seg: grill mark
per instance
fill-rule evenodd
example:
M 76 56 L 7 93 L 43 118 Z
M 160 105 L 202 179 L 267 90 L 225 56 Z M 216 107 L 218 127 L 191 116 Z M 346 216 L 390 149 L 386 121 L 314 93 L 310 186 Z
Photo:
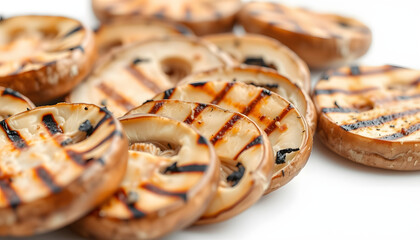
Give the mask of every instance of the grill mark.
M 360 73 L 359 76 L 363 76 L 376 74 L 381 73 L 385 73 L 398 69 L 402 69 L 402 67 L 396 66 L 388 65 L 383 68 L 376 69 L 372 69 L 366 70 Z M 352 76 L 351 68 L 349 68 L 347 72 L 343 72 L 335 71 L 332 72 L 331 76 Z
M 147 190 L 158 195 L 174 197 L 177 197 L 181 199 L 185 202 L 187 202 L 187 193 L 185 192 L 174 192 L 165 190 L 158 187 L 154 185 L 147 183 L 141 186 L 142 188 Z
M 150 79 L 149 79 L 140 71 L 133 65 L 129 65 L 131 66 L 126 67 L 126 70 L 139 82 L 146 87 L 151 90 L 155 93 L 159 93 L 162 91 L 160 87 L 154 82 Z
M 359 67 L 360 66 L 355 65 L 350 67 L 350 71 L 351 75 L 355 76 L 362 75 L 362 73 Z
M 242 119 L 242 116 L 238 114 L 234 114 L 224 125 L 210 140 L 210 142 L 214 145 L 221 139 L 226 135 L 227 131 L 229 131 L 238 120 Z
M 122 203 L 131 214 L 133 218 L 137 219 L 145 217 L 147 214 L 139 209 L 135 206 L 135 203 L 129 203 L 127 194 L 125 192 L 123 189 L 119 189 L 115 195 L 118 200 Z
M 217 104 L 221 101 L 223 100 L 223 99 L 234 85 L 235 83 L 228 82 L 230 83 L 226 83 L 225 87 L 217 94 L 211 102 L 213 104 Z
M 19 100 L 24 100 L 23 96 L 18 92 L 10 88 L 5 88 L 1 95 L 4 96 L 8 95 L 13 97 L 16 98 L 21 99 Z
M 265 89 L 262 89 L 259 94 L 248 104 L 242 112 L 242 114 L 247 115 L 252 112 L 255 107 L 264 97 L 272 95 L 271 94 L 271 92 Z
M 82 27 L 84 26 L 80 25 L 71 30 L 62 37 L 65 38 L 66 38 L 74 34 L 75 33 L 76 33 L 82 30 L 84 28 Z
M 278 164 L 282 164 L 286 163 L 286 155 L 292 153 L 292 152 L 296 152 L 300 150 L 299 148 L 285 148 L 287 149 L 282 149 L 276 152 L 276 156 L 275 163 Z
M 113 137 L 116 135 L 121 136 L 119 137 L 123 137 L 123 135 L 120 131 L 116 130 L 113 131 L 106 137 L 102 140 L 96 145 L 87 150 L 86 150 L 83 152 L 79 152 L 79 154 L 84 155 L 82 154 L 86 154 L 94 150 L 99 147 L 103 144 L 108 141 Z
M 67 49 L 69 51 L 73 51 L 79 49 L 82 53 L 86 53 L 85 52 L 84 48 L 80 45 L 78 46 L 77 46 Z
M 248 57 L 242 62 L 247 65 L 259 66 L 269 68 L 276 70 L 277 70 L 276 66 L 272 63 L 268 63 L 261 57 Z
M 19 206 L 22 202 L 18 194 L 10 183 L 10 180 L 0 179 L 0 190 L 2 191 L 10 206 L 14 209 Z
M 404 128 L 399 132 L 379 138 L 381 140 L 396 140 L 407 136 L 411 134 L 420 130 L 420 123 L 415 123 L 417 124 L 412 125 L 407 129 Z
M 247 84 L 249 84 L 257 87 L 261 87 L 269 90 L 271 89 L 275 89 L 279 88 L 279 85 L 277 84 L 261 84 L 257 83 L 251 82 Z
M 206 84 L 208 83 L 206 82 L 195 82 L 193 83 L 189 83 L 190 86 L 195 87 L 201 87 L 205 85 Z
M 66 152 L 67 156 L 74 162 L 78 165 L 81 166 L 85 166 L 85 162 L 86 163 L 83 158 L 83 155 L 75 151 L 67 149 Z
M 163 102 L 154 102 L 154 104 L 152 108 L 150 109 L 148 113 L 152 114 L 156 114 L 165 103 Z
M 42 166 L 40 166 L 34 169 L 36 174 L 43 183 L 50 189 L 52 193 L 57 193 L 61 191 L 61 187 L 56 184 L 53 178 L 47 169 L 46 169 Z
M 177 166 L 177 162 L 174 162 L 174 163 L 166 168 L 163 172 L 165 174 L 187 173 L 196 172 L 205 172 L 207 169 L 208 165 L 204 164 L 191 164 L 179 166 Z
M 351 90 L 337 89 L 317 89 L 314 91 L 314 95 L 329 95 L 337 93 L 340 93 L 348 95 L 355 95 L 360 94 L 379 89 L 376 87 L 371 87 L 367 88 L 355 90 Z
M 324 80 L 328 81 L 330 77 L 327 72 L 323 72 L 320 78 L 320 80 Z
M 107 107 L 103 107 L 99 109 L 101 110 L 100 111 L 105 113 L 105 115 L 96 125 L 91 132 L 92 135 L 103 123 L 109 119 L 112 119 L 112 114 L 105 108 Z M 114 121 L 111 121 L 110 124 L 114 123 Z
M 251 148 L 257 145 L 262 145 L 263 143 L 263 137 L 264 136 L 260 135 L 256 137 L 250 142 L 240 151 L 238 153 L 233 159 L 235 160 L 238 159 L 238 158 L 242 153 Z
M 208 140 L 204 137 L 201 135 L 199 135 L 197 142 L 197 144 L 202 145 L 207 145 L 208 144 Z
M 351 131 L 366 127 L 377 126 L 384 124 L 384 123 L 392 121 L 396 119 L 404 117 L 404 116 L 413 115 L 419 112 L 420 112 L 420 109 L 413 109 L 407 111 L 385 115 L 379 117 L 374 119 L 356 122 L 356 123 L 341 125 L 340 127 L 346 131 Z
M 8 124 L 5 120 L 1 120 L 3 121 L 0 121 L 0 125 L 3 130 L 6 134 L 8 138 L 13 144 L 17 149 L 23 149 L 28 147 L 27 143 L 26 142 L 22 137 L 19 132 L 15 130 L 11 130 Z
M 359 113 L 359 110 L 350 108 L 343 108 L 339 107 L 341 108 L 322 108 L 321 112 L 322 111 L 324 113 Z
M 47 114 L 42 117 L 42 121 L 44 125 L 47 129 L 50 135 L 54 135 L 58 133 L 63 133 L 63 130 L 59 127 L 52 114 Z
M 175 89 L 173 88 L 169 89 L 168 89 L 164 91 L 164 98 L 162 99 L 169 99 L 171 98 L 173 94 Z
M 125 108 L 123 109 L 129 110 L 135 107 L 131 102 L 117 92 L 113 90 L 113 89 L 109 87 L 104 83 L 100 83 L 97 87 L 99 90 L 103 92 L 106 96 L 110 98 L 119 105 L 123 107 Z
M 190 125 L 190 123 L 191 125 L 194 121 L 202 112 L 208 105 L 207 104 L 199 103 L 194 109 L 192 113 L 186 118 L 185 119 L 183 122 Z
M 160 19 L 164 19 L 165 17 L 165 12 L 166 10 L 163 6 L 159 11 L 153 14 L 154 17 Z
M 191 8 L 187 6 L 185 9 L 185 14 L 184 19 L 188 21 L 190 21 L 192 19 L 192 15 Z
M 276 128 L 276 122 L 281 121 L 293 108 L 294 107 L 290 104 L 285 108 L 284 108 L 280 114 L 274 118 L 271 122 L 264 130 L 268 137 Z

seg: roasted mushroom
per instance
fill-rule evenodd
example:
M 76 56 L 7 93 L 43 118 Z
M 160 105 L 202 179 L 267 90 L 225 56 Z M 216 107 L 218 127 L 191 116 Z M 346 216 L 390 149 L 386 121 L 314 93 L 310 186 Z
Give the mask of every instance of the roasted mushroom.
M 80 22 L 70 18 L 50 16 L 19 16 L 6 19 L 0 22 L 0 86 L 11 88 L 22 93 L 35 103 L 40 104 L 52 101 L 66 94 L 80 82 L 90 71 L 95 58 L 94 40 L 93 33 Z
M 275 38 L 287 46 L 295 52 L 312 68 L 327 68 L 348 63 L 360 57 L 366 53 L 370 46 L 372 38 L 372 34 L 370 30 L 367 26 L 355 19 L 333 14 L 326 14 L 314 12 L 301 8 L 294 8 L 276 3 L 262 2 L 250 2 L 243 7 L 239 15 L 240 22 L 248 32 L 263 34 Z
M 121 125 L 107 110 L 94 105 L 82 104 L 56 104 L 58 105 L 41 107 L 12 116 L 0 122 L 0 236 L 24 236 L 41 233 L 62 227 L 72 222 L 86 214 L 116 191 L 126 169 L 128 146 L 127 140 L 122 131 Z
M 351 66 L 329 71 L 324 74 L 322 79 L 318 82 L 314 91 L 314 102 L 319 112 L 319 137 L 325 145 L 338 154 L 353 161 L 369 166 L 397 170 L 420 170 L 419 160 L 420 144 L 420 88 L 420 70 L 416 70 L 387 65 L 385 66 Z
M 227 56 L 217 50 L 215 46 L 194 38 L 178 37 L 170 37 L 172 38 L 158 39 L 134 44 L 114 52 L 102 63 L 88 79 L 77 87 L 70 95 L 68 99 L 71 102 L 87 102 L 105 106 L 117 116 L 121 116 L 132 108 L 139 105 L 156 94 L 175 85 L 178 81 L 191 73 L 202 71 L 231 64 L 231 59 Z
M 244 115 L 226 110 L 210 104 L 193 103 L 174 100 L 160 100 L 147 102 L 141 106 L 132 110 L 127 114 L 142 113 L 152 113 L 174 118 L 178 120 L 193 126 L 214 145 L 217 154 L 222 164 L 220 181 L 216 196 L 211 202 L 206 211 L 198 221 L 199 224 L 210 223 L 222 221 L 230 218 L 245 210 L 255 203 L 262 195 L 269 185 L 273 167 L 272 150 L 267 137 L 257 125 Z
M 298 87 L 285 77 L 269 69 L 249 66 L 241 66 L 237 67 L 230 67 L 220 68 L 193 74 L 180 81 L 178 85 L 183 85 L 189 83 L 197 82 L 220 81 L 224 81 L 229 80 L 243 82 L 256 86 L 262 87 L 278 94 L 293 104 L 302 115 L 304 115 L 312 133 L 314 133 L 316 129 L 317 117 L 316 111 L 313 103 L 309 95 Z
M 263 67 L 271 68 L 288 78 L 294 83 L 307 92 L 309 92 L 311 83 L 310 78 L 310 73 L 306 63 L 287 47 L 274 39 L 260 35 L 252 34 L 248 34 L 240 36 L 233 34 L 218 34 L 206 36 L 204 39 L 210 41 L 224 51 L 228 53 L 239 62 L 249 65 L 255 65 Z
M 312 148 L 312 135 L 307 123 L 300 113 L 296 110 L 292 104 L 277 94 L 263 88 L 258 87 L 239 82 L 212 81 L 208 82 L 191 83 L 173 88 L 155 96 L 153 100 L 164 99 L 177 99 L 181 100 L 216 104 L 223 108 L 241 113 L 247 116 L 257 124 L 268 136 L 274 152 L 274 160 L 272 164 L 275 165 L 270 186 L 266 193 L 273 191 L 282 186 L 288 182 L 299 173 L 306 163 Z
M 29 110 L 35 107 L 33 103 L 26 97 L 19 93 L 9 88 L 6 88 L 0 87 L 0 121 L 18 113 L 28 110 Z
M 204 0 L 186 0 L 178 1 L 156 0 L 92 0 L 92 4 L 94 12 L 101 22 L 106 22 L 117 19 L 139 17 L 151 17 L 159 19 L 165 19 L 175 21 L 186 25 L 194 31 L 198 35 L 231 31 L 234 24 L 235 15 L 239 10 L 241 6 L 241 0 L 218 0 L 214 1 Z
M 110 199 L 89 215 L 73 225 L 74 229 L 87 237 L 94 237 L 98 239 L 152 239 L 161 237 L 169 232 L 183 228 L 194 222 L 205 210 L 208 204 L 215 194 L 219 177 L 219 161 L 210 142 L 186 124 L 175 120 L 154 115 L 135 115 L 120 119 L 130 143 L 128 168 L 120 188 Z

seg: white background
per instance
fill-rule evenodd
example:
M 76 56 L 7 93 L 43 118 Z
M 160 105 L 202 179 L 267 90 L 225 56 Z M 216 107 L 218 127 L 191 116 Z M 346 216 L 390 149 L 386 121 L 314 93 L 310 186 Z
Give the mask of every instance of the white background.
M 420 172 L 399 172 L 369 168 L 353 163 L 338 156 L 328 150 L 314 138 L 314 149 L 308 163 L 298 176 L 283 188 L 263 198 L 251 208 L 233 219 L 217 224 L 189 228 L 170 235 L 168 239 L 297 239 L 384 239 L 420 239 Z M 373 31 L 373 43 L 368 54 L 358 62 L 363 64 L 376 65 L 386 63 L 420 69 L 420 2 L 416 0 L 353 0 L 349 1 L 335 0 L 289 0 L 283 2 L 288 4 L 302 6 L 317 10 L 334 12 L 357 18 L 367 24 Z M 65 1 L 51 0 L 0 0 L 0 14 L 7 16 L 31 13 L 64 15 L 79 19 L 93 28 L 97 23 L 91 11 L 89 0 L 69 0 Z M 53 233 L 34 237 L 27 239 L 81 239 L 66 228 Z M 318 73 L 313 75 L 313 82 Z

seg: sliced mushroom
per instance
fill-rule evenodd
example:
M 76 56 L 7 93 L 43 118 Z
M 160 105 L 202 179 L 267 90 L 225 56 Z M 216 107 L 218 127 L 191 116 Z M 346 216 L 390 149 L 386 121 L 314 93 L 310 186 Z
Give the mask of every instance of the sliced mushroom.
M 62 227 L 74 221 L 87 213 L 111 195 L 117 189 L 126 169 L 128 148 L 127 140 L 123 134 L 121 124 L 106 110 L 93 105 L 83 104 L 56 104 L 58 105 L 41 107 L 12 116 L 0 122 L 0 236 L 24 236 L 41 233 Z
M 230 58 L 218 51 L 216 47 L 194 38 L 178 37 L 170 37 L 172 38 L 157 39 L 139 43 L 121 49 L 110 54 L 106 60 L 96 68 L 95 72 L 84 82 L 77 87 L 70 95 L 68 99 L 71 102 L 86 102 L 106 106 L 117 116 L 121 116 L 132 108 L 139 105 L 156 94 L 175 85 L 178 81 L 191 73 L 207 70 L 212 68 L 224 66 L 231 63 Z
M 153 239 L 161 237 L 169 232 L 183 228 L 193 223 L 203 213 L 216 192 L 219 176 L 219 161 L 210 142 L 187 125 L 175 120 L 154 115 L 134 115 L 120 119 L 130 143 L 128 170 L 119 190 L 106 202 L 86 217 L 74 224 L 74 229 L 87 237 L 94 237 L 98 239 Z
M 221 49 L 235 58 L 238 62 L 250 65 L 254 65 L 271 68 L 288 78 L 294 83 L 308 93 L 310 89 L 310 73 L 306 63 L 302 60 L 292 51 L 290 49 L 274 39 L 260 35 L 252 34 L 248 34 L 240 36 L 233 34 L 218 34 L 216 35 L 205 36 L 205 39 L 213 43 Z
M 193 126 L 214 145 L 217 154 L 222 163 L 220 181 L 216 195 L 198 222 L 200 224 L 210 223 L 222 221 L 230 218 L 245 210 L 259 200 L 270 183 L 273 165 L 272 150 L 267 137 L 261 129 L 247 117 L 241 114 L 225 110 L 211 104 L 206 104 L 186 102 L 174 100 L 160 100 L 147 102 L 141 106 L 132 110 L 126 114 L 145 113 L 151 113 L 171 117 L 178 120 Z
M 313 94 L 314 102 L 319 112 L 319 137 L 325 145 L 338 154 L 353 161 L 370 166 L 396 170 L 420 170 L 420 130 L 420 87 L 420 71 L 387 65 L 385 66 L 360 66 L 345 67 L 327 72 L 317 84 Z
M 246 4 L 242 9 L 239 15 L 240 22 L 248 32 L 263 34 L 277 39 L 295 52 L 312 68 L 325 68 L 344 64 L 353 61 L 366 53 L 370 47 L 372 36 L 370 29 L 358 20 L 338 15 L 313 12 L 302 8 L 294 8 L 276 3 L 260 2 L 252 2 Z
M 191 101 L 216 104 L 223 108 L 233 111 L 239 112 L 247 116 L 257 124 L 267 134 L 274 151 L 274 172 L 272 176 L 272 181 L 269 188 L 266 193 L 273 191 L 282 186 L 288 182 L 299 173 L 306 163 L 312 148 L 312 135 L 305 120 L 292 104 L 277 94 L 262 88 L 239 82 L 212 81 L 208 82 L 193 83 L 176 87 L 155 96 L 154 100 L 163 99 L 178 99 L 186 101 Z
M 80 82 L 90 71 L 96 55 L 94 47 L 94 42 L 93 33 L 80 22 L 71 18 L 48 16 L 19 16 L 6 19 L 0 22 L 0 85 L 4 87 L 8 87 L 20 92 L 25 95 L 35 103 L 40 104 L 52 101 L 66 94 Z
M 302 115 L 304 115 L 312 133 L 314 133 L 316 129 L 317 117 L 316 111 L 313 103 L 309 95 L 298 87 L 285 77 L 269 69 L 249 66 L 241 66 L 237 67 L 228 67 L 215 69 L 194 74 L 191 75 L 182 80 L 178 85 L 183 85 L 189 83 L 215 81 L 224 81 L 229 80 L 243 82 L 256 86 L 262 87 L 278 94 L 293 104 Z
M 6 88 L 0 87 L 0 121 L 18 113 L 29 110 L 35 107 L 33 103 L 26 97 L 19 93 L 9 88 Z
M 135 42 L 143 41 L 155 38 L 177 35 L 193 35 L 191 31 L 182 25 L 158 20 L 146 19 L 128 19 L 124 20 L 116 21 L 102 24 L 95 34 L 96 38 L 95 39 L 98 46 L 99 53 L 102 57 L 113 48 L 129 44 Z
M 168 0 L 133 0 L 129 1 L 121 0 L 93 0 L 92 4 L 95 15 L 103 22 L 118 19 L 130 17 L 151 17 L 159 19 L 165 19 L 179 22 L 186 25 L 190 28 L 198 35 L 230 31 L 234 25 L 235 15 L 239 10 L 241 6 L 241 0 L 226 0 L 220 1 L 198 0 L 166 1 Z

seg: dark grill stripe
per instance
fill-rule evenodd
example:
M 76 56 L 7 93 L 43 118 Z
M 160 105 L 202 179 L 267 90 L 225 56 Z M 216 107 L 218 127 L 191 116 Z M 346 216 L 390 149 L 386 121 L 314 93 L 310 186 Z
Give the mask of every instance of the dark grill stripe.
M 97 144 L 91 148 L 83 152 L 79 152 L 79 154 L 83 154 L 82 155 L 92 151 L 99 147 L 103 144 L 108 141 L 113 137 L 116 135 L 120 136 L 121 138 L 123 135 L 120 131 L 116 130 L 115 130 L 112 132 L 106 137 Z
M 407 129 L 403 128 L 401 131 L 390 135 L 384 136 L 378 139 L 385 140 L 396 140 L 407 136 L 419 130 L 420 130 L 420 123 L 415 123 L 417 124 L 412 125 Z
M 370 87 L 368 88 L 355 90 L 349 91 L 351 90 L 337 89 L 317 89 L 314 91 L 314 95 L 329 95 L 337 93 L 341 93 L 347 95 L 353 95 L 362 94 L 371 91 L 377 90 L 379 88 L 375 87 Z
M 141 71 L 136 68 L 135 69 L 135 65 L 131 65 L 127 67 L 126 66 L 126 70 L 139 82 L 146 87 L 151 90 L 155 93 L 159 93 L 162 92 L 162 89 L 153 81 L 145 76 Z
M 50 189 L 52 193 L 57 193 L 61 191 L 61 187 L 58 186 L 55 182 L 53 178 L 50 174 L 47 169 L 46 169 L 42 166 L 38 166 L 40 167 L 35 168 L 35 172 L 41 181 Z
M 356 122 L 356 123 L 341 125 L 341 128 L 347 131 L 350 131 L 366 127 L 377 126 L 381 125 L 387 122 L 389 122 L 402 117 L 417 114 L 420 110 L 420 109 L 413 109 L 407 111 L 385 115 L 379 117 L 374 119 Z
M 228 131 L 229 131 L 238 120 L 242 119 L 242 116 L 238 114 L 234 114 L 224 125 L 210 140 L 210 142 L 214 145 L 221 139 L 224 137 L 227 132 Z
M 24 100 L 22 95 L 16 91 L 10 88 L 5 88 L 1 95 L 4 96 L 8 95 L 19 99 Z
M 322 111 L 324 113 L 358 113 L 359 111 L 360 110 L 349 108 L 343 108 L 339 107 L 341 108 L 322 108 L 321 112 Z
M 74 34 L 75 33 L 76 33 L 82 30 L 83 28 L 84 27 L 80 25 L 71 30 L 62 37 L 65 38 L 66 38 Z
M 10 180 L 0 179 L 0 189 L 3 193 L 9 204 L 12 208 L 16 208 L 17 206 L 21 204 L 21 200 L 19 196 L 12 186 L 10 184 Z
M 250 142 L 240 151 L 238 153 L 233 159 L 236 160 L 242 153 L 251 148 L 254 146 L 263 144 L 263 137 L 264 136 L 260 135 L 256 137 Z
M 201 113 L 208 105 L 200 103 L 198 103 L 196 107 L 195 107 L 193 111 L 183 122 L 187 124 L 192 124 L 193 122 Z
M 264 90 L 261 90 L 257 97 L 254 98 L 245 108 L 242 112 L 242 114 L 247 115 L 252 112 L 252 111 L 255 107 L 264 97 L 272 95 L 271 94 L 271 92 L 266 90 L 267 89 L 262 89 Z
M 112 119 L 112 115 L 106 107 L 102 107 L 101 109 L 100 107 L 100 112 L 103 112 L 105 115 L 96 125 L 93 129 L 91 133 L 92 134 L 105 122 L 110 119 Z M 110 123 L 111 124 L 115 123 L 114 122 L 113 119 Z
M 185 203 L 187 200 L 187 193 L 185 192 L 174 192 L 165 190 L 158 187 L 154 185 L 147 183 L 141 186 L 142 188 L 154 193 L 158 195 L 168 196 L 172 197 L 176 197 L 181 198 Z
M 164 98 L 162 99 L 169 99 L 171 98 L 173 94 L 175 89 L 174 88 L 170 88 L 172 89 L 169 89 L 165 91 L 164 92 Z
M 152 114 L 156 114 L 165 103 L 161 101 L 159 102 L 154 102 L 154 104 L 152 108 L 150 109 L 148 113 Z
M 28 146 L 26 142 L 21 136 L 19 132 L 14 130 L 11 130 L 6 120 L 2 120 L 1 122 L 0 120 L 0 125 L 3 130 L 6 134 L 9 140 L 12 141 L 13 145 L 18 149 L 23 149 L 28 147 Z
M 397 69 L 401 69 L 403 67 L 388 65 L 384 67 L 386 68 L 381 68 L 375 69 L 365 70 L 358 75 L 359 76 L 363 76 L 376 74 L 381 73 L 386 73 Z M 344 72 L 342 72 L 336 71 L 332 72 L 331 76 L 351 76 L 352 74 L 351 68 L 348 68 L 348 71 Z
M 271 122 L 264 130 L 268 137 L 274 130 L 275 130 L 277 126 L 276 127 L 276 122 L 281 121 L 293 108 L 294 107 L 290 104 L 285 108 L 284 108 L 280 114 L 274 118 Z
M 137 219 L 145 217 L 147 214 L 139 209 L 135 206 L 135 203 L 130 203 L 129 204 L 127 195 L 123 189 L 119 189 L 115 194 L 116 198 L 122 203 L 131 214 L 133 218 Z
M 51 114 L 47 114 L 42 117 L 42 121 L 44 125 L 47 129 L 49 131 L 50 135 L 53 135 L 59 133 L 63 133 L 62 129 L 60 128 L 55 120 L 53 115 Z
M 191 164 L 179 166 L 177 166 L 177 162 L 174 162 L 173 164 L 168 167 L 164 170 L 164 174 L 172 174 L 181 173 L 200 172 L 205 172 L 207 169 L 208 165 L 204 164 Z
M 135 107 L 135 105 L 133 104 L 123 96 L 118 93 L 104 83 L 100 83 L 97 87 L 98 89 L 104 93 L 107 97 L 111 98 L 114 102 L 123 107 L 125 108 L 123 109 L 129 110 Z
M 233 86 L 236 83 L 232 83 L 228 82 L 230 83 L 226 83 L 225 87 L 217 94 L 211 102 L 213 104 L 217 104 L 221 101 L 223 100 L 223 99 L 227 94 Z

